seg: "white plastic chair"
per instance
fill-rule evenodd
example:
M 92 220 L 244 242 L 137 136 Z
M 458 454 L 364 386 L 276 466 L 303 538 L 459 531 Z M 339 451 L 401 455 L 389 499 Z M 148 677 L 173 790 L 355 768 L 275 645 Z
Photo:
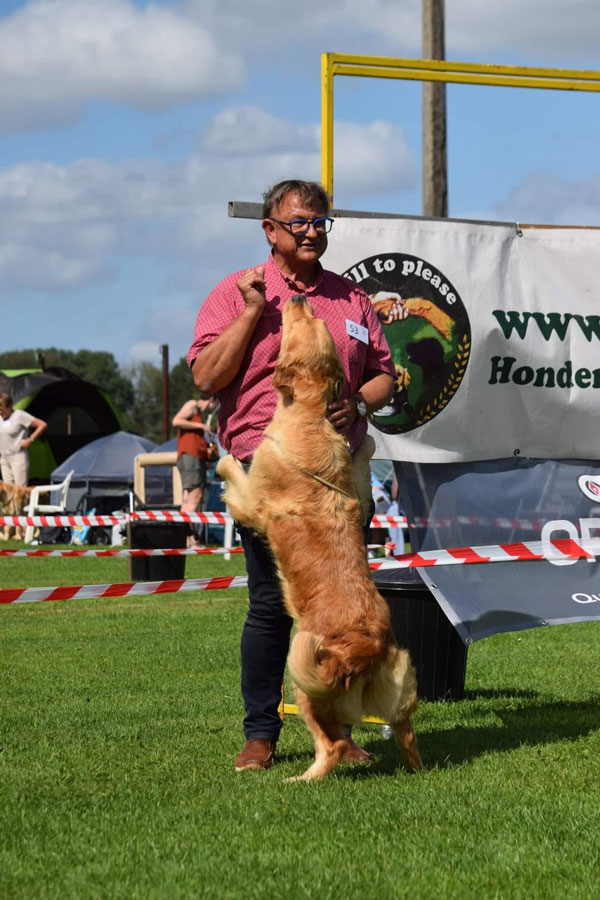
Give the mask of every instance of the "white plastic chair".
M 71 481 L 75 470 L 73 469 L 67 475 L 63 482 L 58 484 L 39 485 L 35 486 L 31 492 L 29 503 L 26 509 L 26 516 L 42 515 L 46 514 L 55 515 L 67 513 L 67 497 Z M 24 539 L 27 544 L 32 542 L 34 534 L 34 526 L 27 525 Z M 55 503 L 40 503 L 40 495 L 44 493 L 55 494 Z

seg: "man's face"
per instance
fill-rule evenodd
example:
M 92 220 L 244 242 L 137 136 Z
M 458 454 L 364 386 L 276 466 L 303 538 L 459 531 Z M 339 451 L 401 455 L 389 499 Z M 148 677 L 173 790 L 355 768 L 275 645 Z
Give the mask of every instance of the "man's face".
M 306 234 L 301 236 L 291 234 L 289 228 L 274 221 L 310 220 L 328 215 L 320 205 L 306 205 L 297 194 L 292 193 L 285 196 L 280 205 L 272 210 L 272 218 L 265 219 L 262 224 L 268 239 L 275 251 L 289 266 L 293 270 L 299 265 L 303 266 L 314 263 L 322 256 L 327 247 L 327 234 L 318 234 L 312 226 Z

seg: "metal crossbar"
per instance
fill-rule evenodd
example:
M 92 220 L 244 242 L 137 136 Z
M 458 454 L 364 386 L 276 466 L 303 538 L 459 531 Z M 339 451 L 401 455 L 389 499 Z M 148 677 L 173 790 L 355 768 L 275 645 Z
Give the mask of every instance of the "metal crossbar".
M 600 92 L 600 71 L 540 68 L 414 59 L 368 56 L 337 53 L 322 53 L 321 64 L 322 182 L 333 201 L 334 76 L 338 75 L 420 81 L 541 89 Z

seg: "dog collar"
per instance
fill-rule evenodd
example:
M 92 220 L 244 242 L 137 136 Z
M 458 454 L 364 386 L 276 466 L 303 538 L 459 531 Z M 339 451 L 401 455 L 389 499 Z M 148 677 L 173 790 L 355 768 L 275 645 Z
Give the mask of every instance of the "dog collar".
M 339 493 L 349 499 L 355 500 L 358 498 L 350 494 L 341 488 L 328 481 L 317 474 L 299 465 L 293 460 L 289 456 L 285 449 L 274 436 L 265 434 L 264 436 L 274 442 L 286 460 L 298 470 L 330 489 Z

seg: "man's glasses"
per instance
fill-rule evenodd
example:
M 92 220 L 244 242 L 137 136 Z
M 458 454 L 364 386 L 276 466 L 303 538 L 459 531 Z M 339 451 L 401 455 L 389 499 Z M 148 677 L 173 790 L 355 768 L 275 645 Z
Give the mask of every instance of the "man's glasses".
M 303 219 L 297 219 L 289 221 L 282 221 L 275 218 L 269 217 L 275 222 L 286 228 L 293 236 L 303 236 L 307 234 L 311 226 L 312 226 L 317 234 L 325 234 L 330 232 L 335 219 L 328 217 L 320 217 L 309 220 Z

